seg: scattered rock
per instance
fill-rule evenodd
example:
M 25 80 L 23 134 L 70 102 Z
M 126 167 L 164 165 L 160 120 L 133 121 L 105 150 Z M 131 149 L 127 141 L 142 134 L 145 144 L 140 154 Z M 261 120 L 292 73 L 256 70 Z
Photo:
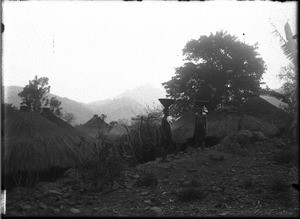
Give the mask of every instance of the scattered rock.
M 82 212 L 78 209 L 76 208 L 71 208 L 70 211 L 71 213 L 78 214 Z
M 144 191 L 140 193 L 143 197 L 144 196 L 149 195 L 150 191 Z
M 45 204 L 41 203 L 39 203 L 38 206 L 43 209 L 47 209 L 48 208 Z
M 68 170 L 64 173 L 64 177 L 67 178 L 78 179 L 82 178 L 82 172 L 81 174 L 80 170 L 72 168 Z
M 158 207 L 151 207 L 150 209 L 154 211 L 156 214 L 161 215 L 162 211 L 162 209 Z
M 138 179 L 140 176 L 137 174 L 136 174 L 132 176 L 134 179 Z
M 49 195 L 56 196 L 63 195 L 63 193 L 61 193 L 55 190 L 50 190 L 45 193 Z
M 144 203 L 151 204 L 153 202 L 149 199 L 145 200 L 144 199 Z
M 168 157 L 168 158 L 165 159 L 166 162 L 171 162 L 172 160 L 172 159 Z

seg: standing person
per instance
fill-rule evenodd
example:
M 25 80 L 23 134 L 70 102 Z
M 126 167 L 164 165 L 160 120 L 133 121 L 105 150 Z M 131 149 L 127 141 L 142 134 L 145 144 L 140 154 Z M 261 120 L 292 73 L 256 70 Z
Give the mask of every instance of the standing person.
M 208 111 L 206 107 L 204 105 L 199 112 L 199 110 L 196 114 L 196 118 L 194 136 L 196 148 L 200 148 L 204 149 L 206 136 L 206 114 Z
M 161 141 L 162 149 L 162 160 L 160 161 L 165 161 L 167 153 L 171 146 L 171 128 L 170 124 L 167 119 L 168 115 L 169 117 L 169 112 L 168 108 L 164 108 L 163 113 L 164 111 L 164 116 L 162 120 L 162 133 L 161 137 L 162 137 Z

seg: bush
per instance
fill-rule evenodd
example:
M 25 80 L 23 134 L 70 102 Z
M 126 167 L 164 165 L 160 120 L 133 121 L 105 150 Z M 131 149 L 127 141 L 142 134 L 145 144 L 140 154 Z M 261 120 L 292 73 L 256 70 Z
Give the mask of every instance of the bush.
M 148 112 L 143 115 L 138 115 L 132 119 L 136 121 L 128 130 L 128 134 L 127 143 L 128 147 L 132 147 L 134 152 L 135 158 L 137 163 L 144 163 L 149 161 L 154 160 L 161 155 L 160 152 L 160 131 L 161 127 L 162 111 L 158 109 L 152 110 L 148 108 Z
M 94 152 L 93 156 L 89 157 L 85 163 L 82 170 L 83 174 L 84 181 L 92 181 L 95 188 L 103 188 L 103 185 L 107 182 L 113 182 L 114 179 L 120 175 L 123 170 L 125 166 L 124 162 L 120 155 L 118 154 L 116 145 L 108 140 L 100 144 L 94 145 Z
M 141 187 L 145 186 L 149 187 L 147 186 L 156 186 L 158 184 L 158 180 L 156 176 L 151 172 L 147 172 L 146 174 L 141 177 L 136 181 L 135 186 Z
M 205 196 L 204 197 L 204 193 L 200 188 L 194 187 L 189 187 L 191 188 L 186 188 L 179 191 L 177 195 L 178 199 L 183 202 L 188 202 L 198 200 L 203 200 Z

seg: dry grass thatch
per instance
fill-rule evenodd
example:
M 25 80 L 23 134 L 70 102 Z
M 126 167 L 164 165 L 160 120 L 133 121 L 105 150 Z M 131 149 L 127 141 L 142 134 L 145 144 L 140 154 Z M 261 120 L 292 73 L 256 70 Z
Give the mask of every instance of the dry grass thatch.
M 100 130 L 104 135 L 108 135 L 109 125 L 104 121 L 97 115 L 94 115 L 91 119 L 84 124 L 80 125 L 75 129 L 77 129 L 81 131 L 95 139 L 96 139 L 97 134 L 99 131 Z
M 245 114 L 257 117 L 266 121 L 280 129 L 285 127 L 289 125 L 292 120 L 292 119 L 288 113 L 283 110 L 278 108 L 262 98 L 258 97 L 253 97 L 246 101 L 243 106 L 243 110 Z
M 85 153 L 84 154 L 88 155 L 93 152 L 92 151 L 93 144 L 97 142 L 92 138 L 92 137 L 77 129 L 68 123 L 64 121 L 56 116 L 48 109 L 44 109 L 41 114 L 41 115 L 60 127 L 61 128 L 68 132 L 72 135 L 74 136 L 74 141 L 78 142 L 76 144 L 78 147 L 79 145 L 81 152 L 83 149 Z M 84 146 L 82 141 L 84 139 Z
M 82 163 L 82 158 L 74 146 L 77 142 L 75 140 L 75 135 L 71 134 L 37 113 L 29 112 L 19 112 L 12 116 L 4 119 L 4 173 L 6 174 L 15 173 L 19 171 L 39 171 L 48 169 L 52 167 L 68 167 L 77 166 Z
M 223 110 L 219 110 L 207 115 L 207 137 L 223 138 L 229 134 L 238 130 L 240 118 L 238 114 L 233 111 Z M 188 139 L 193 138 L 195 125 L 195 114 L 192 110 L 185 113 L 177 120 L 171 125 L 172 133 L 172 141 L 179 143 L 185 143 Z M 240 127 L 241 130 L 260 131 L 266 135 L 270 136 L 278 134 L 279 130 L 274 126 L 267 122 L 258 118 L 248 115 L 243 115 L 241 120 Z
M 207 137 L 212 137 L 223 138 L 229 134 L 233 132 L 237 132 L 240 125 L 240 130 L 258 131 L 263 133 L 267 136 L 277 135 L 279 131 L 276 127 L 265 121 L 255 117 L 248 115 L 244 115 L 241 117 L 236 113 L 217 112 L 219 113 L 212 113 L 207 116 Z

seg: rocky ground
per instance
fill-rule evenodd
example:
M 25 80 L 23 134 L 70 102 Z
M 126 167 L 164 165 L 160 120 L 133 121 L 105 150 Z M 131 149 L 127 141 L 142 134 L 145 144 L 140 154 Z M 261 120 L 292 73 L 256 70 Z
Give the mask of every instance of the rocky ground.
M 291 187 L 292 183 L 298 182 L 298 161 L 281 162 L 273 158 L 280 151 L 280 145 L 274 146 L 274 140 L 255 142 L 247 148 L 244 154 L 236 154 L 223 151 L 215 147 L 205 150 L 189 149 L 176 155 L 169 155 L 167 162 L 159 162 L 160 159 L 139 165 L 135 168 L 126 168 L 119 177 L 115 179 L 114 183 L 103 190 L 93 189 L 79 180 L 80 176 L 71 171 L 65 177 L 53 183 L 47 182 L 41 183 L 33 188 L 15 188 L 7 194 L 7 206 L 6 210 L 7 216 L 149 216 L 289 216 L 294 217 L 299 216 L 299 192 Z

